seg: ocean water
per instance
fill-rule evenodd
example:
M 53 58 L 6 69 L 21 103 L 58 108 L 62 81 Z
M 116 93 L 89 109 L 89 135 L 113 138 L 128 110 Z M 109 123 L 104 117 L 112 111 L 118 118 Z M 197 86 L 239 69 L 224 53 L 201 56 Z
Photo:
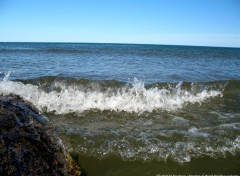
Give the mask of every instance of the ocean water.
M 88 175 L 105 175 L 114 176 L 120 175 L 155 176 L 163 174 L 239 174 L 240 156 L 240 48 L 232 48 L 152 45 L 108 44 L 62 43 L 0 43 L 0 94 L 18 94 L 35 105 L 40 111 L 49 117 L 64 142 L 70 151 L 79 153 L 81 166 L 86 169 Z

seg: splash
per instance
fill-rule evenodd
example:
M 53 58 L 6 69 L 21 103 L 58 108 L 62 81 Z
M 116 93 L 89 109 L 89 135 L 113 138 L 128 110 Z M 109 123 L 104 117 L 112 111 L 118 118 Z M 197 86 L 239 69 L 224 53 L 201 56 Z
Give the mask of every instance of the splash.
M 10 71 L 8 71 L 5 75 L 3 79 L 3 82 L 7 82 L 8 81 L 10 76 L 12 72 Z M 1 75 L 1 71 L 0 73 Z
M 123 111 L 133 113 L 151 112 L 157 110 L 174 111 L 184 107 L 186 104 L 201 103 L 212 97 L 221 96 L 223 92 L 215 90 L 207 90 L 205 89 L 200 91 L 192 90 L 184 90 L 181 82 L 174 87 L 164 88 L 153 87 L 148 89 L 145 86 L 144 82 L 135 78 L 132 82 L 122 87 L 118 88 L 109 87 L 105 90 L 101 90 L 101 85 L 95 85 L 96 89 L 87 89 L 82 85 L 68 85 L 63 82 L 57 82 L 51 83 L 51 91 L 45 91 L 39 86 L 28 84 L 24 84 L 20 82 L 11 81 L 8 79 L 11 73 L 9 71 L 0 83 L 0 93 L 5 95 L 11 93 L 19 95 L 31 102 L 40 110 L 46 112 L 53 112 L 57 114 L 63 114 L 75 112 L 81 112 L 95 109 L 103 111 L 104 110 L 116 111 L 118 112 Z

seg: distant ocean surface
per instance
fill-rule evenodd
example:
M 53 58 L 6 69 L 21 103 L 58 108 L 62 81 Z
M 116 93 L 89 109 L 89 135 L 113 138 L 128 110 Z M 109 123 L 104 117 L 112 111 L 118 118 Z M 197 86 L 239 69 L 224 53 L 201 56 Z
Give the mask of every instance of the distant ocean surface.
M 227 48 L 205 47 L 153 45 L 71 43 L 0 43 L 0 94 L 14 93 L 33 103 L 40 111 L 48 116 L 56 127 L 59 134 L 70 149 L 75 152 L 79 152 L 82 165 L 90 175 L 120 175 L 155 176 L 163 174 L 240 174 L 240 48 Z

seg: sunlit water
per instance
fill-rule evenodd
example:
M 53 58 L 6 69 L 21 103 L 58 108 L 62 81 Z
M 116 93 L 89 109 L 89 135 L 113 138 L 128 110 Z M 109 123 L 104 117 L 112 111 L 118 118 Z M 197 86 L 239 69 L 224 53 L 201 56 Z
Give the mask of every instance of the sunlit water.
M 11 93 L 18 94 L 35 105 L 39 110 L 47 115 L 56 127 L 56 131 L 63 139 L 70 151 L 79 152 L 82 159 L 82 163 L 90 175 L 133 175 L 184 174 L 196 173 L 234 174 L 239 173 L 240 129 L 240 49 L 234 48 L 218 48 L 175 46 L 140 45 L 93 44 L 0 43 L 0 72 L 1 76 L 0 87 L 0 93 L 5 95 Z M 211 163 L 219 163 L 215 165 Z

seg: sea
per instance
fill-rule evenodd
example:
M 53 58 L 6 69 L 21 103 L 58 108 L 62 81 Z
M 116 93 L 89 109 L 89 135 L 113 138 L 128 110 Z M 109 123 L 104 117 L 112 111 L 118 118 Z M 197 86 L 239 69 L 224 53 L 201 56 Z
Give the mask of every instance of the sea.
M 149 176 L 172 175 L 196 175 L 240 174 L 240 48 L 159 45 L 129 44 L 69 43 L 0 43 L 0 94 L 6 95 L 11 93 L 19 95 L 36 106 L 39 111 L 47 116 L 68 150 L 77 153 L 79 162 L 89 176 Z

